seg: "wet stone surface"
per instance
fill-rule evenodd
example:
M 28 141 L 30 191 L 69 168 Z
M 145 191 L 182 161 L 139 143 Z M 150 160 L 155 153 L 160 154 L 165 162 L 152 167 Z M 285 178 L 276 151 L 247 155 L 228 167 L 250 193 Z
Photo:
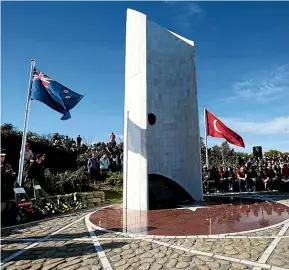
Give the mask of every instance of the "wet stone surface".
M 193 205 L 181 208 L 161 209 L 142 212 L 142 214 L 137 210 L 123 210 L 122 205 L 120 204 L 101 209 L 91 215 L 90 221 L 97 226 L 116 231 L 128 229 L 128 231 L 135 232 L 151 235 L 174 236 L 200 235 L 215 234 L 228 234 L 262 229 L 266 227 L 277 225 L 285 221 L 289 218 L 289 207 L 283 204 L 258 199 L 222 196 L 216 197 L 206 198 L 204 202 L 205 207 L 199 207 Z

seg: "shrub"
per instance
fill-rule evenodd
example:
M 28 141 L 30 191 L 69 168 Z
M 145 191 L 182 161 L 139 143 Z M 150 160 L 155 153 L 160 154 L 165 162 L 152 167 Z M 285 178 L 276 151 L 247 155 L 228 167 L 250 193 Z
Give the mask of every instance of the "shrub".
M 75 171 L 66 171 L 62 173 L 54 173 L 50 170 L 46 170 L 45 173 L 48 188 L 47 191 L 48 193 L 53 195 L 58 194 L 65 194 L 69 193 L 80 192 L 81 190 L 82 183 L 84 183 L 88 181 L 88 176 L 85 170 L 85 167 L 82 167 Z
M 66 171 L 64 174 L 65 179 L 66 177 L 66 182 L 69 183 L 70 186 L 73 190 L 73 192 L 80 191 L 81 191 L 81 189 L 82 183 L 86 183 L 88 180 L 88 175 L 85 167 L 80 167 L 78 170 L 74 171 Z
M 80 154 L 77 158 L 77 165 L 78 167 L 82 167 L 87 166 L 88 159 L 91 157 L 91 153 L 88 152 Z
M 108 173 L 106 181 L 108 185 L 118 186 L 122 185 L 123 181 L 123 173 L 121 172 L 111 172 L 109 173 Z
M 45 171 L 45 179 L 47 183 L 47 191 L 48 193 L 53 195 L 58 194 L 63 194 L 64 190 L 63 188 L 63 184 L 61 180 L 61 175 L 60 173 L 56 173 L 52 172 L 53 171 L 48 169 L 46 170 Z

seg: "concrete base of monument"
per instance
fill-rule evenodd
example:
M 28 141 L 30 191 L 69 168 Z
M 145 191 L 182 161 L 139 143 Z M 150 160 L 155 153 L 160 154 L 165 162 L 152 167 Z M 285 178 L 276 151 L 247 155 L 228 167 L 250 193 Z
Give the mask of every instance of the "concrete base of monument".
M 152 236 L 191 236 L 232 234 L 236 233 L 261 230 L 265 228 L 278 226 L 289 220 L 289 207 L 279 203 L 254 198 L 225 196 L 211 196 L 204 198 L 204 202 L 200 204 L 195 203 L 188 205 L 181 205 L 176 208 L 151 210 L 147 211 L 135 211 L 122 209 L 122 205 L 116 205 L 103 208 L 92 214 L 89 219 L 97 228 L 124 234 L 134 234 Z

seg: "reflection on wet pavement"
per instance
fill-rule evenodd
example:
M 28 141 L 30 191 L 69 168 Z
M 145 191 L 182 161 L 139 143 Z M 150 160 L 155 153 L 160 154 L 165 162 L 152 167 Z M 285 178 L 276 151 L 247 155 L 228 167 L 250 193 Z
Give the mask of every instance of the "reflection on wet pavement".
M 289 207 L 278 203 L 248 198 L 228 197 L 211 197 L 206 199 L 202 205 L 197 205 L 181 206 L 176 209 L 153 210 L 147 211 L 128 210 L 124 212 L 121 205 L 114 206 L 102 209 L 91 216 L 90 220 L 96 225 L 103 228 L 111 230 L 132 233 L 137 233 L 151 235 L 166 235 L 170 236 L 193 235 L 203 235 L 232 233 L 257 229 L 277 224 L 284 221 L 289 218 Z

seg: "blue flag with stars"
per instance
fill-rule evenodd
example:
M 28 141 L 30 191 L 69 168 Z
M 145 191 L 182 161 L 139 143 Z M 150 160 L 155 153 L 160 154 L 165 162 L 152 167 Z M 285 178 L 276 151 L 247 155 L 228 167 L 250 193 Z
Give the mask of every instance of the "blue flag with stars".
M 83 96 L 71 90 L 50 78 L 42 72 L 40 72 L 35 68 L 34 70 L 32 87 L 31 94 L 31 100 L 37 100 L 45 104 L 54 110 L 59 112 L 63 114 L 61 120 L 66 120 L 71 118 L 70 110 L 76 106 L 79 101 L 83 98 Z

